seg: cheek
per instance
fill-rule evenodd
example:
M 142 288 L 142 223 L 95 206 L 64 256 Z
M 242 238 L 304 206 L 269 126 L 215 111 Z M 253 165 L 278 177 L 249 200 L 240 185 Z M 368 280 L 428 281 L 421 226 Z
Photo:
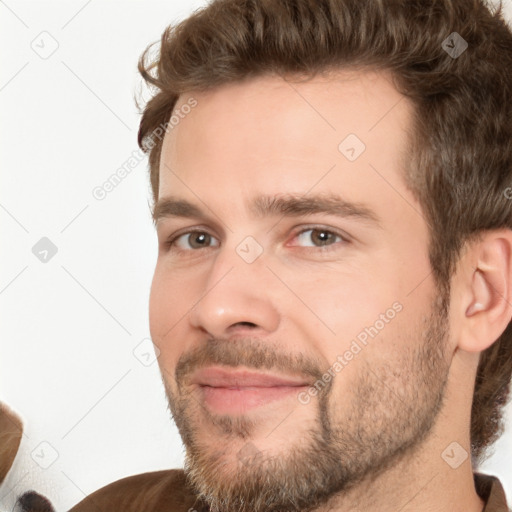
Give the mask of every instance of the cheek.
M 324 374 L 334 375 L 333 390 L 333 403 L 354 404 L 361 408 L 361 403 L 350 401 L 361 398 L 357 395 L 368 390 L 370 385 L 384 397 L 387 391 L 381 385 L 388 377 L 391 384 L 409 371 L 413 371 L 412 366 L 411 354 L 415 353 L 415 348 L 422 340 L 422 330 L 419 326 L 421 312 L 408 310 L 404 306 L 385 308 L 359 315 L 344 315 L 345 325 L 339 324 L 339 331 L 334 343 L 324 349 L 324 357 L 329 362 Z M 373 400 L 372 396 L 367 396 L 367 400 Z
M 204 283 L 207 278 L 205 271 L 190 267 L 178 267 L 170 269 L 168 262 L 164 258 L 157 262 L 151 286 L 149 301 L 149 319 L 151 338 L 160 351 L 158 361 L 160 368 L 166 372 L 172 372 L 178 359 L 188 346 L 191 339 L 189 315 L 193 307 L 202 296 Z
M 289 303 L 287 314 L 294 320 L 314 343 L 316 349 L 331 366 L 339 355 L 347 354 L 347 360 L 354 361 L 373 357 L 372 353 L 379 357 L 389 358 L 405 344 L 413 344 L 418 341 L 402 334 L 416 326 L 424 313 L 428 312 L 430 304 L 431 283 L 427 280 L 412 293 L 410 293 L 418 273 L 410 271 L 407 276 L 396 264 L 353 267 L 347 270 L 327 269 L 325 273 L 315 273 L 314 285 L 300 280 L 288 281 L 302 301 L 310 310 L 309 312 L 299 305 Z M 382 268 L 388 269 L 383 273 Z
M 184 340 L 183 329 L 184 322 L 179 321 L 185 312 L 185 305 L 183 301 L 182 290 L 179 285 L 157 266 L 153 278 L 149 300 L 149 322 L 151 338 L 159 350 L 158 364 L 163 377 L 167 380 L 171 379 L 167 372 L 172 372 L 181 351 L 180 340 Z
M 166 292 L 168 290 L 163 281 L 164 277 L 157 266 L 154 273 L 149 298 L 149 315 L 150 329 L 154 340 L 162 334 L 163 323 L 167 322 L 166 313 L 167 310 L 171 309 L 168 300 L 172 300 L 174 294 Z
M 306 306 L 334 332 L 329 333 L 336 338 L 336 343 L 346 340 L 355 335 L 367 325 L 378 319 L 380 313 L 384 313 L 391 306 L 396 297 L 390 287 L 375 287 L 375 276 L 367 269 L 350 267 L 345 269 L 337 268 L 325 269 L 325 271 L 315 272 L 314 278 L 307 283 L 296 277 L 292 286 L 297 295 Z M 297 318 L 299 312 L 295 307 L 295 314 L 292 309 L 290 313 Z M 304 318 L 304 308 L 300 308 L 300 318 Z M 307 319 L 314 318 L 312 314 L 308 314 Z
M 194 303 L 194 286 L 197 282 L 197 278 L 188 271 L 179 268 L 170 270 L 165 259 L 157 263 L 152 281 L 149 300 L 150 318 L 150 322 L 156 325 L 172 324 L 186 312 Z
M 178 332 L 183 329 L 186 314 L 190 309 L 194 303 L 192 285 L 190 279 L 185 280 L 182 273 L 178 272 L 167 272 L 161 265 L 157 264 L 151 286 L 149 301 L 149 315 L 150 331 L 154 342 L 167 347 L 169 340 L 174 338 Z

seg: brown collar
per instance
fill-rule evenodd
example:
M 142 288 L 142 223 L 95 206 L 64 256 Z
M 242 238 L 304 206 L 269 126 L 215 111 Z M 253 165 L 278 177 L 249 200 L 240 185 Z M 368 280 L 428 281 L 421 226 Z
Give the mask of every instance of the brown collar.
M 475 489 L 479 496 L 486 502 L 486 506 L 482 512 L 509 512 L 503 487 L 501 483 L 497 477 L 480 473 L 474 473 Z

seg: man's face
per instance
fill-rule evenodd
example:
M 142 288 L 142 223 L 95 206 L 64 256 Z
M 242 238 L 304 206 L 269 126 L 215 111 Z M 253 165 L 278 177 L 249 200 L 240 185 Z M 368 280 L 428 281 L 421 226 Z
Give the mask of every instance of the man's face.
M 150 334 L 160 350 L 159 363 L 170 406 L 187 451 L 185 467 L 197 489 L 214 510 L 296 511 L 323 504 L 328 498 L 389 467 L 425 440 L 437 417 L 450 365 L 444 347 L 447 331 L 428 262 L 428 231 L 420 207 L 401 179 L 401 152 L 405 150 L 412 107 L 384 75 L 343 71 L 330 79 L 319 77 L 304 83 L 288 82 L 278 77 L 264 77 L 181 97 L 176 109 L 193 97 L 198 104 L 165 136 L 161 159 L 159 200 L 171 199 L 191 203 L 196 211 L 168 204 L 158 222 L 159 253 L 150 298 Z

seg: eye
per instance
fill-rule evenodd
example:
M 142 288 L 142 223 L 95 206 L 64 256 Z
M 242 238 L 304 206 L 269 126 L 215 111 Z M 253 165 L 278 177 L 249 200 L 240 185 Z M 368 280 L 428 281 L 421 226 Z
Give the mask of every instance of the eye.
M 220 242 L 206 231 L 202 230 L 191 230 L 187 232 L 172 236 L 164 245 L 170 251 L 182 252 L 196 251 L 199 249 L 205 249 L 220 246 Z M 331 230 L 320 227 L 310 227 L 299 232 L 294 236 L 292 241 L 298 241 L 298 244 L 290 244 L 306 247 L 315 248 L 319 248 L 323 250 L 330 250 L 331 246 L 335 246 L 340 242 L 348 243 L 348 240 L 343 236 Z
M 171 250 L 175 249 L 184 251 L 200 249 L 211 247 L 215 247 L 219 245 L 218 241 L 208 233 L 204 231 L 194 230 L 196 231 L 191 231 L 172 237 L 165 245 Z M 213 241 L 218 242 L 211 245 Z
M 335 232 L 319 227 L 314 227 L 303 230 L 296 235 L 293 239 L 299 241 L 301 246 L 303 244 L 307 247 L 320 247 L 331 246 L 338 242 L 348 242 L 345 238 Z

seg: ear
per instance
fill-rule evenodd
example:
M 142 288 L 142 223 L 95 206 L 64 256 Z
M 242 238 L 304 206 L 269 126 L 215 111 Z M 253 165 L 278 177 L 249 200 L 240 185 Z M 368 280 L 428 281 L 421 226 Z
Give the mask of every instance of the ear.
M 478 241 L 471 244 L 460 261 L 460 278 L 456 281 L 461 290 L 457 295 L 459 299 L 456 305 L 460 325 L 458 347 L 463 350 L 470 352 L 479 352 L 483 351 L 493 344 L 506 328 L 512 317 L 512 230 L 508 229 L 487 231 L 482 233 Z

